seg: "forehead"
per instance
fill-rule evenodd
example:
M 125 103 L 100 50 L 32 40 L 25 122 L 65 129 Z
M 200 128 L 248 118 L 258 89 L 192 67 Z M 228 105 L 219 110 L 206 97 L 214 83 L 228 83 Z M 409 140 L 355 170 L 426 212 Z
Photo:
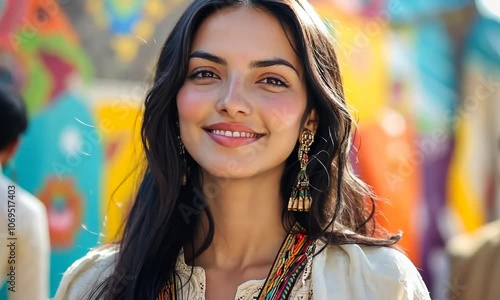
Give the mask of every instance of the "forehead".
M 236 56 L 241 59 L 264 59 L 274 57 L 279 57 L 287 60 L 296 66 L 300 66 L 300 61 L 292 47 L 293 37 L 289 39 L 285 30 L 277 18 L 270 13 L 257 8 L 245 6 L 236 8 L 226 8 L 216 12 L 203 21 L 195 35 L 191 51 L 202 50 L 222 56 Z

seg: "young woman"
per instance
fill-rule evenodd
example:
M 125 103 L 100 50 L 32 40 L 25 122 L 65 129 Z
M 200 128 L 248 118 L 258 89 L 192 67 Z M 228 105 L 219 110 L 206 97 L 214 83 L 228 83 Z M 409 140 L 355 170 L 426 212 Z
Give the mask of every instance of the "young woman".
M 352 174 L 348 162 L 350 149 L 352 120 L 346 107 L 331 38 L 319 17 L 305 0 L 195 0 L 185 11 L 167 39 L 159 58 L 154 85 L 146 97 L 142 131 L 147 168 L 120 243 L 91 251 L 71 266 L 65 274 L 55 299 L 399 299 L 429 299 L 429 295 L 416 269 L 405 255 L 392 247 L 400 238 L 376 229 L 373 220 L 374 202 L 366 186 Z

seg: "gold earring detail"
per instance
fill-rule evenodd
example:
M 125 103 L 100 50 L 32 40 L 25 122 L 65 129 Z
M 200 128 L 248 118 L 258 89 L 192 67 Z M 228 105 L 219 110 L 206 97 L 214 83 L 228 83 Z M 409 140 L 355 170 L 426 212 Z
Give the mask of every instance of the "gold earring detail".
M 312 203 L 312 199 L 311 197 L 309 179 L 306 173 L 306 169 L 308 161 L 308 153 L 312 144 L 314 140 L 314 133 L 308 129 L 304 129 L 301 134 L 299 141 L 299 147 L 298 156 L 300 164 L 300 170 L 298 174 L 296 183 L 292 190 L 292 193 L 289 199 L 288 206 L 288 210 L 291 211 L 307 212 L 310 208 Z

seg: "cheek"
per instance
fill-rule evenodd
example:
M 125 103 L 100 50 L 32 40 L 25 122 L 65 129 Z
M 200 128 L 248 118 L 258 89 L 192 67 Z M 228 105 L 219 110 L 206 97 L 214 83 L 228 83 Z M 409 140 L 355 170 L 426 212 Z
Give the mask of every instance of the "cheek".
M 184 125 L 189 122 L 189 123 L 194 122 L 201 120 L 203 115 L 206 114 L 207 108 L 211 105 L 200 93 L 193 89 L 186 87 L 182 87 L 179 91 L 177 95 L 177 104 L 180 122 Z
M 274 97 L 264 102 L 262 106 L 262 110 L 269 128 L 274 133 L 278 133 L 293 130 L 297 132 L 302 124 L 300 124 L 306 105 L 305 100 L 300 98 L 280 96 L 278 97 Z
M 179 117 L 181 139 L 189 153 L 193 154 L 193 149 L 197 149 L 194 145 L 201 139 L 201 134 L 200 127 L 203 126 L 208 114 L 213 110 L 213 104 L 209 101 L 201 94 L 192 88 L 186 87 L 182 87 L 177 94 L 177 105 Z

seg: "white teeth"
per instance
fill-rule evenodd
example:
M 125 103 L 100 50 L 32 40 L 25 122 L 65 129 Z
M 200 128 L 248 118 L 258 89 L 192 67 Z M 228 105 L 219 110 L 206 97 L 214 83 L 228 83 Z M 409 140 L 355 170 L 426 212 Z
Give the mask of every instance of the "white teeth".
M 211 130 L 212 133 L 218 135 L 220 135 L 228 137 L 238 137 L 253 138 L 257 137 L 257 134 L 253 133 L 243 132 L 236 132 L 220 130 Z

